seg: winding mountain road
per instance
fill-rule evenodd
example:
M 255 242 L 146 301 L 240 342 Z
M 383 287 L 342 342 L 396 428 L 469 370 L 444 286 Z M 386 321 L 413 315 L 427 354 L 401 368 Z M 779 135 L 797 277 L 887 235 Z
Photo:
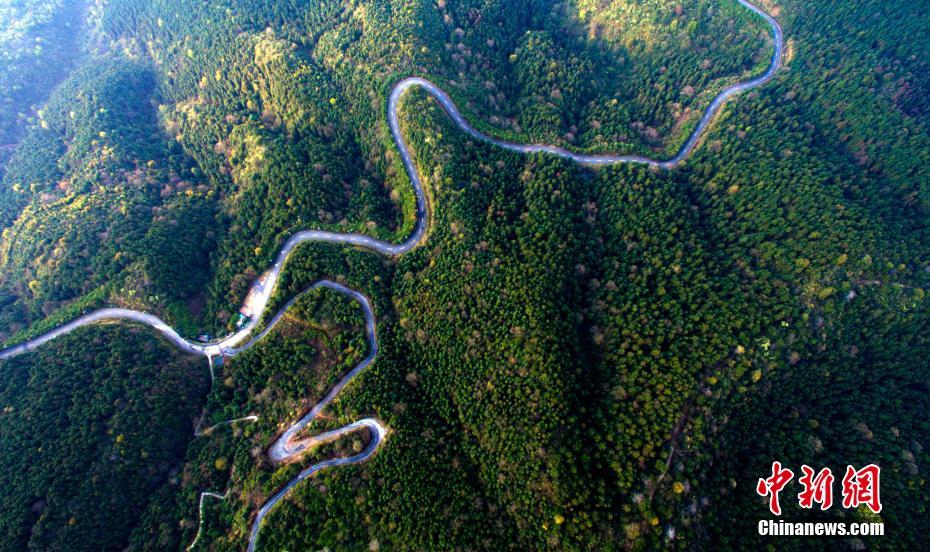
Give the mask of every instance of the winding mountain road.
M 772 29 L 774 49 L 768 69 L 761 76 L 725 88 L 708 106 L 693 133 L 673 158 L 661 161 L 635 155 L 594 155 L 576 154 L 562 148 L 546 145 L 511 143 L 483 134 L 468 123 L 449 96 L 435 84 L 423 78 L 414 77 L 403 79 L 392 88 L 388 101 L 388 120 L 390 131 L 414 190 L 416 201 L 416 224 L 410 236 L 402 243 L 394 244 L 360 234 L 310 230 L 298 232 L 288 239 L 260 283 L 253 288 L 252 317 L 244 327 L 224 338 L 210 343 L 199 343 L 186 340 L 158 317 L 148 313 L 121 308 L 106 308 L 89 313 L 24 343 L 0 351 L 0 360 L 32 351 L 50 341 L 81 327 L 107 320 L 127 320 L 150 326 L 183 351 L 206 356 L 233 356 L 251 347 L 265 337 L 303 293 L 315 289 L 328 288 L 355 300 L 364 311 L 369 354 L 338 382 L 317 405 L 282 433 L 268 449 L 269 458 L 276 463 L 297 461 L 314 446 L 335 440 L 347 434 L 364 429 L 370 432 L 371 440 L 364 450 L 352 456 L 329 459 L 308 467 L 270 498 L 261 508 L 252 524 L 248 550 L 252 552 L 256 549 L 261 525 L 267 514 L 301 481 L 324 469 L 363 462 L 378 450 L 389 433 L 385 425 L 375 418 L 365 418 L 335 430 L 309 437 L 298 436 L 334 399 L 346 385 L 373 362 L 378 352 L 375 316 L 367 296 L 328 279 L 318 282 L 286 303 L 259 333 L 252 337 L 268 304 L 286 261 L 296 246 L 306 242 L 321 242 L 356 246 L 390 256 L 400 255 L 418 245 L 425 237 L 427 203 L 421 179 L 400 129 L 398 114 L 400 98 L 412 87 L 421 87 L 438 102 L 460 129 L 477 139 L 514 152 L 551 154 L 582 164 L 594 166 L 628 163 L 641 164 L 662 169 L 674 169 L 689 157 L 726 101 L 737 94 L 761 86 L 771 80 L 782 64 L 784 43 L 782 29 L 774 18 L 747 0 L 735 0 L 764 19 Z M 207 492 L 201 495 L 200 510 L 205 497 L 222 499 L 225 495 Z

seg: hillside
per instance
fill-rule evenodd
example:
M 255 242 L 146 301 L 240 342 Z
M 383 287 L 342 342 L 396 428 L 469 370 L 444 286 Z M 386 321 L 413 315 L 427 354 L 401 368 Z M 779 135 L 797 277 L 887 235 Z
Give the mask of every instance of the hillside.
M 378 451 L 363 462 L 322 471 L 296 486 L 264 519 L 259 550 L 420 550 L 825 549 L 837 546 L 907 550 L 927 547 L 928 394 L 930 250 L 930 91 L 927 80 L 930 16 L 912 1 L 759 1 L 785 32 L 784 56 L 773 79 L 726 102 L 685 162 L 669 170 L 635 163 L 591 168 L 551 154 L 507 151 L 462 130 L 427 91 L 413 87 L 400 99 L 397 120 L 427 197 L 425 238 L 402 255 L 330 243 L 303 243 L 288 257 L 258 328 L 291 299 L 296 300 L 263 339 L 214 365 L 213 384 L 204 359 L 184 355 L 148 329 L 128 323 L 89 326 L 0 365 L 10 376 L 0 392 L 0 453 L 7 468 L 0 496 L 3 549 L 139 550 L 244 550 L 258 509 L 302 470 L 327 459 Z M 96 308 L 114 306 L 154 313 L 186 339 L 232 332 L 245 296 L 291 235 L 306 229 L 359 233 L 397 245 L 411 236 L 422 214 L 389 125 L 388 94 L 407 75 L 427 78 L 447 94 L 477 131 L 511 143 L 556 145 L 577 153 L 673 157 L 721 90 L 765 73 L 775 44 L 767 22 L 734 1 L 368 0 L 268 1 L 111 0 L 105 3 L 19 2 L 0 12 L 0 82 L 4 165 L 0 191 L 0 343 L 14 345 Z M 883 521 L 885 537 L 771 540 L 755 532 L 768 510 L 754 488 L 776 460 L 793 468 L 881 465 L 884 509 L 875 515 L 856 510 L 803 511 L 786 488 L 784 520 Z M 267 458 L 273 442 L 372 350 L 360 304 L 331 289 L 306 289 L 324 277 L 365 294 L 377 321 L 377 356 L 303 432 L 313 435 L 370 417 L 390 428 L 385 440 L 358 430 L 281 465 Z M 117 524 L 101 517 L 101 504 L 121 513 Z

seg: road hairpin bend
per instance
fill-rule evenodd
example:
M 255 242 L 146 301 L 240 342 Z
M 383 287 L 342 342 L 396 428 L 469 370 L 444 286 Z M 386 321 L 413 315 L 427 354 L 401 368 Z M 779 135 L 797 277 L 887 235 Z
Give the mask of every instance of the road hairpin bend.
M 367 357 L 341 378 L 320 402 L 285 431 L 268 449 L 269 458 L 276 463 L 297 460 L 316 445 L 332 441 L 346 434 L 363 429 L 370 431 L 371 439 L 366 448 L 358 454 L 321 461 L 306 468 L 275 494 L 262 506 L 252 524 L 248 550 L 252 552 L 256 549 L 262 523 L 266 515 L 300 482 L 320 471 L 331 467 L 360 463 L 371 457 L 383 444 L 389 430 L 376 418 L 366 418 L 337 429 L 309 437 L 297 437 L 354 377 L 371 365 L 378 351 L 375 315 L 368 299 L 361 293 L 329 280 L 320 281 L 286 303 L 260 332 L 250 338 L 267 307 L 286 261 L 296 246 L 306 242 L 321 242 L 356 246 L 390 256 L 398 256 L 418 245 L 425 237 L 427 204 L 421 178 L 414 165 L 410 151 L 401 133 L 398 117 L 399 100 L 406 91 L 414 87 L 421 88 L 436 100 L 460 129 L 476 139 L 519 153 L 548 153 L 585 165 L 596 166 L 628 163 L 645 165 L 662 169 L 675 169 L 691 155 L 724 103 L 736 94 L 761 86 L 771 80 L 782 63 L 784 42 L 782 29 L 773 17 L 747 0 L 735 0 L 768 22 L 773 34 L 774 48 L 769 67 L 761 76 L 730 86 L 717 95 L 705 111 L 693 133 L 672 159 L 660 161 L 637 155 L 581 155 L 555 146 L 532 144 L 519 144 L 496 139 L 477 130 L 466 121 L 450 97 L 436 85 L 426 79 L 413 77 L 402 80 L 392 87 L 387 108 L 389 128 L 415 193 L 417 218 L 412 234 L 402 243 L 394 244 L 356 233 L 339 233 L 317 230 L 305 230 L 292 235 L 283 246 L 271 267 L 253 289 L 252 318 L 240 330 L 220 340 L 207 344 L 187 341 L 158 317 L 144 312 L 118 308 L 106 308 L 89 313 L 22 344 L 0 351 L 0 360 L 29 352 L 54 339 L 81 327 L 105 320 L 130 320 L 150 326 L 183 351 L 208 357 L 233 356 L 251 347 L 265 337 L 300 296 L 311 290 L 327 287 L 356 301 L 364 312 L 369 350 Z M 223 499 L 225 495 L 207 493 L 201 496 L 200 509 L 204 497 Z

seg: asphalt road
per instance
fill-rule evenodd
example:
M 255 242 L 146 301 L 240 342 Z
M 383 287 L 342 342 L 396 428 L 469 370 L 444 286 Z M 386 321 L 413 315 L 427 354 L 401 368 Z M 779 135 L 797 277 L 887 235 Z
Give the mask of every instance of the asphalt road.
M 280 250 L 254 303 L 254 314 L 243 328 L 219 340 L 205 344 L 186 340 L 159 318 L 151 314 L 127 309 L 109 308 L 94 311 L 22 344 L 0 351 L 0 360 L 29 352 L 80 327 L 108 320 L 129 320 L 150 326 L 183 351 L 208 356 L 233 356 L 249 348 L 266 336 L 300 295 L 291 299 L 258 334 L 251 337 L 267 307 L 287 258 L 298 245 L 307 242 L 321 242 L 356 246 L 390 256 L 400 255 L 418 245 L 425 237 L 427 204 L 422 182 L 400 128 L 397 107 L 403 94 L 412 87 L 420 87 L 435 98 L 461 130 L 478 139 L 508 150 L 523 153 L 548 153 L 582 164 L 595 166 L 627 163 L 642 164 L 662 169 L 675 169 L 691 155 L 724 103 L 736 94 L 761 86 L 771 80 L 782 63 L 784 43 L 782 29 L 775 19 L 746 0 L 736 0 L 742 5 L 762 17 L 772 28 L 774 49 L 769 67 L 762 76 L 726 88 L 709 105 L 692 134 L 675 157 L 667 160 L 657 160 L 635 155 L 585 155 L 548 145 L 511 143 L 483 134 L 468 123 L 449 96 L 433 82 L 417 77 L 405 78 L 392 88 L 388 101 L 388 121 L 391 133 L 415 193 L 417 218 L 413 232 L 404 242 L 394 244 L 356 233 L 340 233 L 318 230 L 305 230 L 292 235 Z M 343 294 L 359 303 L 365 315 L 369 354 L 339 381 L 316 406 L 286 430 L 268 449 L 269 458 L 275 463 L 296 461 L 310 448 L 359 430 L 369 430 L 371 439 L 367 447 L 356 455 L 331 459 L 314 464 L 303 471 L 268 500 L 259 511 L 252 525 L 248 551 L 253 552 L 257 545 L 261 524 L 268 513 L 301 481 L 324 469 L 363 462 L 379 450 L 389 431 L 378 419 L 365 418 L 338 429 L 309 437 L 298 436 L 334 399 L 347 384 L 374 361 L 378 351 L 375 317 L 369 301 L 363 294 L 331 281 L 325 280 L 316 283 L 305 291 L 325 287 Z M 209 497 L 224 498 L 216 493 L 204 493 Z

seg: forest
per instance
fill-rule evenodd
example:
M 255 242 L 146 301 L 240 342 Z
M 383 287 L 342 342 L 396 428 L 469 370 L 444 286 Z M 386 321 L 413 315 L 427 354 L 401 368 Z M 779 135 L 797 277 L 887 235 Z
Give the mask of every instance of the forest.
M 391 429 L 382 449 L 364 464 L 324 471 L 301 484 L 265 519 L 259 550 L 595 550 L 922 549 L 930 546 L 926 476 L 930 466 L 928 288 L 930 284 L 930 15 L 916 2 L 759 0 L 784 28 L 787 57 L 772 82 L 729 101 L 691 158 L 673 172 L 634 165 L 589 168 L 553 156 L 515 154 L 474 139 L 456 127 L 435 100 L 415 88 L 402 99 L 399 122 L 429 196 L 428 238 L 409 253 L 391 258 L 360 249 L 319 243 L 300 245 L 285 267 L 268 314 L 325 277 L 370 297 L 378 323 L 379 356 L 307 430 L 315 433 L 373 415 Z M 155 313 L 186 337 L 227 334 L 248 291 L 292 233 L 309 227 L 403 241 L 417 221 L 415 199 L 386 121 L 388 90 L 404 76 L 426 76 L 447 91 L 473 126 L 502 140 L 559 145 L 580 152 L 674 155 L 719 90 L 766 70 L 773 42 L 764 21 L 730 0 L 480 0 L 276 0 L 53 2 L 18 1 L 0 12 L 0 147 L 0 267 L 0 344 L 14 345 L 95 308 L 115 305 Z M 85 328 L 31 353 L 0 362 L 0 458 L 0 550 L 185 550 L 244 550 L 257 509 L 304 466 L 361 451 L 371 437 L 361 431 L 314 450 L 295 464 L 274 465 L 265 453 L 272 442 L 369 351 L 360 309 L 347 298 L 326 289 L 306 293 L 256 348 L 214 364 L 178 352 L 148 328 L 122 323 Z M 754 487 L 775 461 L 798 468 L 881 465 L 884 510 L 801 510 L 788 487 L 782 495 L 785 521 L 883 521 L 885 537 L 782 539 L 758 536 L 754 524 L 771 515 Z
M 171 350 L 139 327 L 109 326 L 70 335 L 38 353 L 5 362 L 3 384 L 0 393 L 0 459 L 3 463 L 0 529 L 0 549 L 7 551 L 80 549 L 105 550 L 120 548 L 148 509 L 150 493 L 180 486 L 178 466 L 184 455 L 209 382 L 206 369 L 193 359 Z
M 81 24 L 83 3 L 64 0 L 18 0 L 0 8 L 0 177 L 14 147 L 28 128 L 35 125 L 37 113 L 53 89 L 77 63 L 80 53 L 78 34 Z

